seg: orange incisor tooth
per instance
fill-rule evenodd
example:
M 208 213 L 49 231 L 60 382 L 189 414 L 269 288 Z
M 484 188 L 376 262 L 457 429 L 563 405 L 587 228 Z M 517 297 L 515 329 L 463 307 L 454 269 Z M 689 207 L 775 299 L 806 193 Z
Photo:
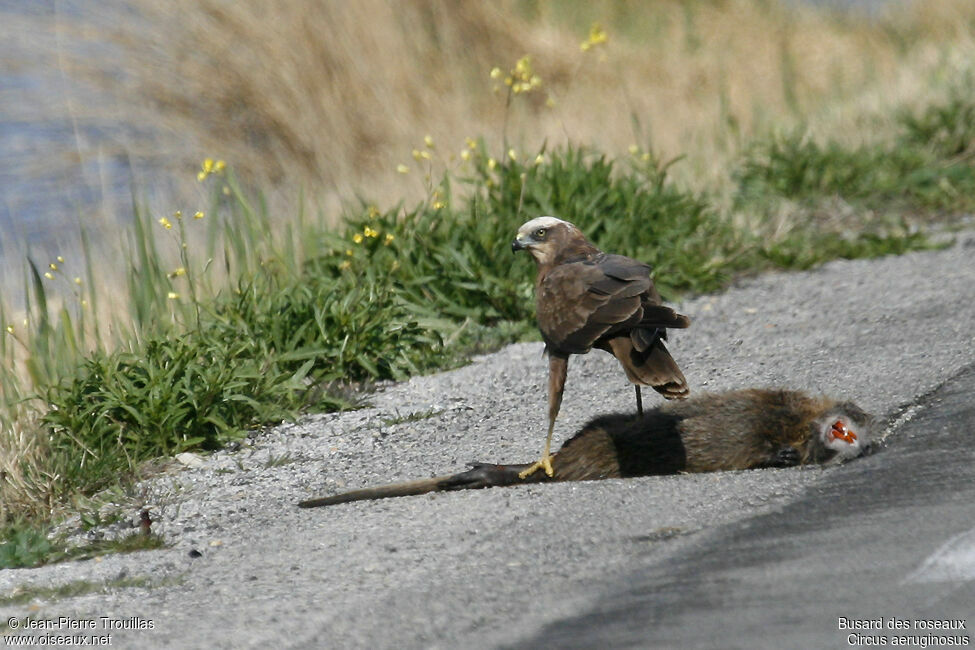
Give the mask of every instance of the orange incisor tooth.
M 842 421 L 838 420 L 832 425 L 831 430 L 832 437 L 841 439 L 851 444 L 857 440 L 856 434 L 848 429 L 847 427 Z

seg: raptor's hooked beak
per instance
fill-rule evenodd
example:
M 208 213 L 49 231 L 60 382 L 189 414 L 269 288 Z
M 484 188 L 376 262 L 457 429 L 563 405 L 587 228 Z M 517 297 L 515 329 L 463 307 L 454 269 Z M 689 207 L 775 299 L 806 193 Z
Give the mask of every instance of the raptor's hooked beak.
M 511 246 L 512 252 L 515 253 L 528 247 L 518 238 L 517 238 L 511 242 Z

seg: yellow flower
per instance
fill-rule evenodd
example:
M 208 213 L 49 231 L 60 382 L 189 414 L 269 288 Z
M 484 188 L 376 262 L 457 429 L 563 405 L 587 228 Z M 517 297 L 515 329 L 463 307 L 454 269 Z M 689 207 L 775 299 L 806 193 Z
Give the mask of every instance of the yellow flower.
M 197 175 L 197 179 L 201 182 L 206 179 L 209 175 L 215 171 L 215 164 L 212 158 L 207 158 L 202 162 L 201 169 Z
M 599 45 L 604 44 L 608 41 L 608 35 L 599 23 L 597 21 L 591 25 L 589 35 L 586 41 L 583 42 L 580 47 L 583 52 L 588 51 Z
M 13 334 L 14 332 L 14 328 L 12 325 L 8 325 L 6 328 L 6 330 L 8 333 Z
M 517 61 L 515 66 L 504 79 L 504 84 L 510 87 L 512 92 L 516 94 L 528 92 L 540 86 L 542 82 L 540 77 L 534 73 L 531 64 L 531 57 L 527 55 Z M 497 67 L 492 72 L 492 79 L 499 79 L 502 73 Z
M 513 161 L 517 161 L 517 155 L 516 151 L 512 148 L 510 149 L 509 149 L 507 153 L 509 158 Z
M 182 214 L 181 210 L 176 210 L 178 211 L 175 211 L 173 216 L 177 219 L 181 219 L 182 218 Z
M 54 278 L 53 274 L 49 272 L 45 272 L 44 275 L 44 277 L 50 280 L 53 280 Z
M 80 277 L 75 277 L 74 279 L 74 283 L 79 286 L 83 285 L 82 284 L 82 281 Z
M 57 264 L 52 262 L 52 263 L 49 264 L 49 267 L 52 271 L 56 271 L 58 268 Z
M 178 267 L 178 268 L 173 271 L 173 272 L 169 274 L 171 278 L 172 277 L 179 277 L 185 275 L 186 271 L 184 267 Z
M 445 207 L 446 205 L 444 202 L 440 201 L 435 201 L 432 206 L 435 210 L 439 210 Z
M 460 156 L 462 160 L 467 161 L 470 159 L 470 152 L 468 149 L 464 149 L 461 153 Z
M 396 171 L 401 174 L 405 174 L 409 173 L 410 170 L 408 166 L 404 164 L 400 164 L 396 166 Z
M 194 219 L 203 219 L 205 215 L 203 211 L 196 211 L 194 215 Z
M 345 260 L 339 264 L 339 269 L 342 270 L 346 270 L 350 268 L 351 266 L 351 261 L 349 260 Z
M 222 192 L 225 196 L 229 196 L 231 193 L 229 186 L 225 186 L 222 188 Z
M 535 165 L 539 165 L 544 164 L 545 160 L 545 158 L 543 154 L 539 153 L 536 157 L 534 161 Z
M 353 251 L 350 249 L 346 249 L 345 253 L 347 256 L 351 256 L 353 255 Z
M 62 265 L 65 261 L 65 259 L 61 256 L 60 255 L 56 257 L 57 262 L 62 263 Z
M 362 243 L 363 239 L 363 235 L 359 233 L 354 233 L 353 238 L 354 243 L 358 244 Z
M 631 144 L 628 148 L 628 150 L 630 154 L 635 156 L 639 151 L 639 147 L 635 144 Z
M 86 308 L 87 306 L 88 308 L 88 304 L 87 300 L 82 299 L 81 302 L 81 306 Z
M 370 238 L 374 238 L 378 236 L 378 231 L 368 226 L 367 225 L 364 229 L 363 233 L 366 237 Z
M 466 137 L 465 141 L 467 148 L 473 151 L 477 149 L 478 145 L 477 141 L 469 137 Z
M 517 61 L 515 67 L 511 72 L 510 83 L 507 84 L 512 87 L 512 91 L 516 93 L 522 93 L 531 91 L 541 85 L 541 78 L 534 73 L 531 63 L 531 57 L 527 55 Z
M 417 149 L 414 148 L 412 151 L 412 155 L 415 160 L 419 162 L 421 159 L 421 152 Z
M 389 245 L 395 238 L 393 234 L 389 233 L 388 232 L 385 236 L 384 241 L 384 245 Z
M 198 181 L 202 181 L 212 174 L 219 174 L 223 172 L 226 166 L 225 161 L 221 160 L 214 161 L 212 158 L 206 158 L 201 165 L 201 171 L 198 172 L 197 177 Z
M 370 219 L 374 219 L 378 217 L 380 213 L 379 209 L 373 205 L 368 206 L 368 215 Z
M 172 229 L 172 225 L 170 221 L 165 217 L 163 217 L 158 220 L 159 224 L 163 226 L 166 230 Z
M 171 291 L 167 293 L 167 298 L 170 300 L 175 300 L 179 298 L 179 294 L 175 292 Z
M 427 148 L 433 149 L 435 148 L 433 139 L 431 135 L 428 134 L 424 136 L 424 143 Z
M 494 170 L 497 166 L 497 162 L 493 157 L 488 159 L 488 164 L 487 162 L 488 167 L 490 170 Z

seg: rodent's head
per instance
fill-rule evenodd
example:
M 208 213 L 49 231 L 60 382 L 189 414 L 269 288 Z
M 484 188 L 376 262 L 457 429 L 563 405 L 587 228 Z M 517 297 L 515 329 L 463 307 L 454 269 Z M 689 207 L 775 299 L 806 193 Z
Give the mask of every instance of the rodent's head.
M 827 451 L 826 460 L 840 462 L 859 456 L 868 451 L 874 436 L 875 419 L 851 402 L 836 405 L 814 423 L 814 433 L 822 447 Z

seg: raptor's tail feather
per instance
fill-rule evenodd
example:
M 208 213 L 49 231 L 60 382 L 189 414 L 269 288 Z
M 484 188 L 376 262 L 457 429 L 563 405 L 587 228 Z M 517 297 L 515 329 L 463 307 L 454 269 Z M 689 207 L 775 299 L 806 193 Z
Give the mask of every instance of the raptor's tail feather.
M 630 382 L 639 385 L 649 386 L 661 394 L 667 399 L 682 399 L 688 396 L 690 391 L 684 376 L 662 341 L 658 337 L 643 351 L 638 350 L 630 336 L 619 336 L 608 341 L 609 350 L 620 362 Z
M 672 308 L 662 305 L 643 304 L 643 315 L 640 323 L 640 327 L 653 328 L 688 328 L 691 322 L 690 318 L 677 312 Z

